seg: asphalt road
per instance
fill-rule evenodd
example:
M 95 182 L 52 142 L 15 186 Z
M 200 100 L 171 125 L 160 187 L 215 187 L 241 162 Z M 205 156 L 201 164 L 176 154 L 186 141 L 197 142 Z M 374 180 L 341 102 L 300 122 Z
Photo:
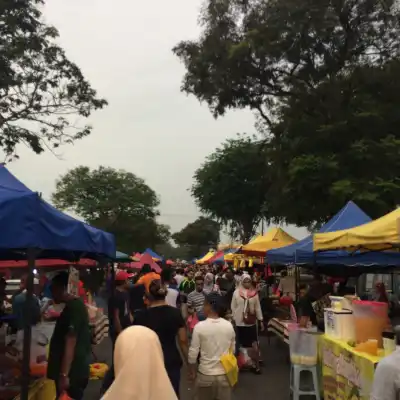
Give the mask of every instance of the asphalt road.
M 288 359 L 288 351 L 287 346 L 282 343 L 276 338 L 271 338 L 270 345 L 264 336 L 261 340 L 262 355 L 264 362 L 262 375 L 255 375 L 249 372 L 241 372 L 238 385 L 234 389 L 233 400 L 289 400 L 289 371 L 290 367 Z M 94 350 L 100 362 L 105 362 L 109 363 L 111 359 L 111 346 L 108 340 L 106 339 Z M 84 400 L 98 400 L 101 383 L 100 381 L 90 381 L 89 385 L 85 393 Z M 193 400 L 193 392 L 186 379 L 186 374 L 183 370 L 181 384 L 181 400 Z M 134 377 L 132 377 L 132 384 L 134 384 Z

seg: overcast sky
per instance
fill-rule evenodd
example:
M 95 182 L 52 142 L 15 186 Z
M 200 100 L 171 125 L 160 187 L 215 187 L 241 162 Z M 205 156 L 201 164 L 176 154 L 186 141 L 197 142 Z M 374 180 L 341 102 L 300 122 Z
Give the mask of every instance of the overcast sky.
M 90 121 L 94 128 L 92 135 L 72 145 L 60 148 L 61 160 L 49 153 L 35 155 L 24 147 L 19 148 L 20 160 L 9 164 L 10 170 L 31 189 L 42 192 L 47 200 L 53 192 L 56 178 L 75 166 L 85 165 L 95 168 L 102 165 L 128 170 L 145 179 L 147 184 L 159 194 L 161 201 L 161 221 L 171 226 L 172 232 L 177 231 L 200 215 L 188 191 L 191 185 L 193 173 L 208 154 L 227 138 L 239 132 L 254 133 L 254 117 L 250 112 L 242 111 L 232 112 L 215 121 L 206 105 L 202 105 L 193 97 L 188 97 L 179 91 L 184 68 L 170 50 L 179 40 L 194 39 L 200 34 L 197 22 L 201 0 L 175 0 L 152 2 L 133 0 L 47 0 L 44 12 L 46 21 L 56 26 L 60 33 L 60 42 L 70 59 L 77 63 L 98 93 L 109 101 L 109 107 L 92 115 Z M 287 231 L 300 239 L 307 232 L 303 229 L 289 227 Z

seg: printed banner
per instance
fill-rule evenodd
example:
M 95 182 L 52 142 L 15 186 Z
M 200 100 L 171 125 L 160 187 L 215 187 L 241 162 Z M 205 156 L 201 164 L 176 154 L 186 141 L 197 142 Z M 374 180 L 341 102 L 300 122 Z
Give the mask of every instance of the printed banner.
M 324 400 L 370 400 L 370 395 L 374 376 L 375 366 L 373 361 L 360 354 L 345 347 L 338 342 L 323 337 L 322 342 L 322 378 L 323 384 Z

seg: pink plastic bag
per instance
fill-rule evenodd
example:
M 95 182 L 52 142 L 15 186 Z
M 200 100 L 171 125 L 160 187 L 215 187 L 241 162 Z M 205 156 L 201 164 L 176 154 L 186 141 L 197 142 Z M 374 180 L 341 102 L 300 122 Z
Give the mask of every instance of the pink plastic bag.
M 194 314 L 189 316 L 187 320 L 188 328 L 190 332 L 193 332 L 194 328 L 199 321 L 196 313 Z
M 65 392 L 64 392 L 59 396 L 58 400 L 74 400 Z

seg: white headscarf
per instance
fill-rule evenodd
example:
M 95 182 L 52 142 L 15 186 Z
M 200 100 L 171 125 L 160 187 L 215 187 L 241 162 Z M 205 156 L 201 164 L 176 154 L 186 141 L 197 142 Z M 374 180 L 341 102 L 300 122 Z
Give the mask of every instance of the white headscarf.
M 253 297 L 254 297 L 257 292 L 256 291 L 254 288 L 246 288 L 243 286 L 243 282 L 246 280 L 250 280 L 251 283 L 252 281 L 252 279 L 250 275 L 246 273 L 244 273 L 241 277 L 239 287 L 239 292 L 240 296 L 246 299 Z
M 207 294 L 213 291 L 214 287 L 214 275 L 211 273 L 207 273 L 205 276 L 204 280 L 204 284 L 203 291 Z
M 158 337 L 154 331 L 142 326 L 134 326 L 126 329 L 118 336 L 114 353 L 115 380 L 103 397 L 103 400 L 178 400 L 172 385 L 165 369 L 162 349 Z

